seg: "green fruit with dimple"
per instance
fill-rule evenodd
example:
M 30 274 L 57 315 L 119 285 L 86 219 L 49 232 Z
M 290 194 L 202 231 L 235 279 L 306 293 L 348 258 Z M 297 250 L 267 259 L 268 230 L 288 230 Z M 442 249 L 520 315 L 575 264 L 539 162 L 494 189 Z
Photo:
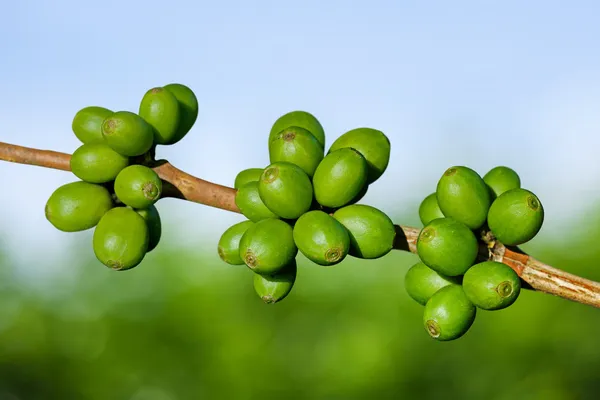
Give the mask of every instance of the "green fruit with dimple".
M 513 304 L 517 299 L 520 293 L 521 285 L 520 279 L 515 271 L 505 264 L 494 261 L 485 261 L 471 267 L 464 275 L 462 284 L 465 293 L 469 300 L 476 306 L 485 310 L 496 310 L 503 309 Z
M 286 162 L 275 162 L 268 166 L 264 171 L 258 184 L 260 197 L 268 209 L 281 218 L 290 219 L 296 219 L 309 210 L 312 204 L 313 196 L 313 187 L 309 177 L 299 166 Z
M 82 180 L 92 183 L 104 183 L 114 180 L 120 171 L 129 165 L 129 158 L 118 153 L 105 143 L 90 143 L 82 145 L 73 152 L 70 161 L 70 167 L 73 174 Z
M 149 240 L 149 232 L 147 224 L 143 217 L 129 207 L 116 207 L 107 212 L 98 223 L 94 231 L 93 238 L 93 249 L 98 260 L 108 267 L 115 270 L 127 270 L 139 265 L 145 256 L 148 248 Z
M 103 107 L 94 106 L 90 106 L 82 109 L 76 113 L 72 122 L 72 129 L 76 137 L 83 143 L 104 143 L 104 138 L 102 134 L 102 124 L 104 120 L 113 114 L 113 111 Z
M 239 189 L 247 183 L 252 182 L 257 182 L 259 181 L 264 169 L 262 168 L 249 168 L 241 171 L 237 174 L 234 183 L 234 188 Z
M 119 111 L 114 113 L 103 121 L 102 126 L 102 133 L 107 144 L 114 150 L 122 155 L 131 157 L 142 155 L 150 150 L 153 144 L 154 138 L 153 127 L 141 117 L 134 113 L 126 111 Z
M 64 232 L 72 232 L 83 231 L 96 226 L 102 216 L 114 206 L 111 194 L 105 187 L 95 184 L 81 181 L 77 181 L 62 185 L 53 192 L 49 198 L 45 206 L 45 217 L 54 227 Z
M 175 144 L 185 137 L 186 135 L 191 129 L 197 120 L 199 109 L 198 101 L 196 96 L 190 88 L 182 84 L 172 83 L 163 87 L 173 94 L 177 100 L 179 105 L 179 125 L 176 133 L 166 144 Z
M 461 337 L 469 330 L 473 323 L 477 313 L 477 309 L 469 300 L 460 285 L 449 285 L 436 292 L 427 302 L 424 309 L 423 320 L 425 329 L 430 336 L 435 339 L 441 341 L 448 341 L 457 339 Z
M 522 187 L 519 175 L 512 169 L 504 166 L 497 166 L 484 175 L 483 180 L 489 187 L 493 194 L 494 199 L 503 193 L 509 190 Z
M 154 142 L 158 144 L 167 144 L 172 142 L 177 134 L 180 120 L 180 108 L 177 98 L 167 89 L 160 87 L 156 87 L 147 91 L 143 97 L 140 104 L 138 114 L 149 124 L 153 127 L 154 138 Z
M 479 246 L 476 236 L 466 225 L 450 217 L 434 219 L 422 229 L 417 240 L 417 248 L 418 254 L 422 262 L 430 268 L 442 274 L 449 276 L 455 276 L 464 274 L 474 263 L 478 254 Z
M 277 138 L 277 135 L 283 130 L 289 127 L 294 126 L 303 128 L 310 132 L 317 140 L 324 149 L 325 145 L 325 134 L 322 126 L 315 116 L 308 112 L 304 111 L 292 111 L 281 116 L 276 120 L 271 129 L 269 137 L 269 143 Z
M 284 299 L 291 291 L 295 282 L 297 274 L 297 261 L 294 259 L 277 273 L 266 275 L 254 274 L 254 289 L 258 296 L 267 304 L 274 304 Z
M 150 168 L 142 165 L 135 164 L 124 168 L 117 176 L 114 183 L 114 187 L 115 193 L 118 199 L 125 204 L 131 207 L 140 209 L 147 208 L 154 204 L 160 198 L 162 191 L 162 181 L 156 172 Z
M 350 239 L 348 231 L 341 223 L 327 213 L 317 210 L 304 213 L 295 223 L 293 230 L 294 241 L 300 252 L 310 260 L 320 265 L 327 266 L 333 265 L 340 262 L 345 258 L 349 251 L 350 243 Z
M 332 216 L 337 220 L 348 230 L 350 238 L 350 245 L 349 254 L 355 257 L 365 259 L 374 259 L 384 256 L 392 250 L 396 234 L 394 224 L 388 216 L 377 208 L 368 205 L 354 204 L 338 209 Z
M 404 281 L 405 288 L 409 296 L 421 305 L 425 305 L 429 299 L 438 291 L 444 287 L 454 284 L 460 284 L 460 279 L 443 275 L 428 267 L 423 262 L 419 262 L 410 267 L 406 274 Z
M 529 190 L 518 188 L 505 192 L 495 199 L 490 208 L 488 215 L 488 226 L 496 238 L 504 244 L 513 246 L 522 244 L 530 240 L 537 235 L 542 226 L 544 218 L 544 210 L 542 204 L 537 196 Z
M 289 162 L 298 166 L 303 169 L 308 176 L 312 177 L 317 167 L 324 156 L 324 151 L 317 139 L 307 130 L 300 127 L 293 126 L 283 129 L 269 144 L 269 154 L 271 163 L 282 161 Z
M 318 203 L 326 207 L 335 208 L 341 207 L 350 203 L 364 188 L 367 184 L 368 166 L 366 160 L 360 153 L 353 149 L 347 148 L 342 149 L 329 153 L 319 164 L 316 169 L 313 178 L 314 195 Z
M 231 265 L 243 265 L 244 261 L 240 256 L 240 252 L 239 247 L 241 238 L 248 228 L 254 224 L 251 220 L 246 220 L 235 224 L 226 229 L 219 239 L 218 246 L 218 255 L 223 261 Z
M 242 214 L 252 222 L 257 222 L 264 219 L 271 218 L 278 218 L 278 216 L 269 209 L 264 203 L 259 194 L 259 185 L 258 181 L 253 181 L 245 184 L 238 189 L 235 196 L 235 202 Z
M 479 228 L 485 223 L 491 202 L 491 197 L 489 189 L 487 185 L 481 177 L 473 170 L 467 167 L 461 166 L 457 166 L 447 169 L 437 184 L 436 196 L 440 209 L 446 217 L 451 217 L 463 223 L 473 230 Z
M 143 217 L 147 224 L 149 232 L 149 242 L 147 252 L 149 252 L 156 248 L 156 247 L 160 241 L 162 233 L 162 225 L 159 212 L 154 204 L 145 209 L 137 209 L 136 211 L 139 215 Z
M 443 218 L 444 215 L 439 207 L 437 200 L 436 193 L 434 192 L 426 197 L 421 203 L 419 207 L 419 216 L 421 221 L 423 225 L 426 225 L 433 220 L 439 218 Z
M 377 180 L 386 171 L 390 159 L 391 145 L 387 136 L 382 132 L 375 129 L 363 127 L 350 130 L 343 134 L 334 141 L 328 153 L 331 153 L 342 148 L 352 148 L 359 152 L 366 160 L 369 169 L 367 182 L 370 184 Z
M 240 252 L 240 258 L 242 258 L 247 266 L 255 272 L 261 274 L 271 274 L 275 273 L 291 262 L 296 257 L 298 250 L 293 238 L 293 229 L 289 224 L 279 219 L 266 219 L 258 222 L 248 228 L 241 238 L 239 246 Z

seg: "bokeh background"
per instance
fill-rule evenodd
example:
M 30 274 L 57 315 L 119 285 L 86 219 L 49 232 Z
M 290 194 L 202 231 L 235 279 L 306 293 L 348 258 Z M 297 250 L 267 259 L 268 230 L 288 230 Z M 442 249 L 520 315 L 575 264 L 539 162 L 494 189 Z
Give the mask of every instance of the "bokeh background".
M 310 111 L 322 121 L 328 145 L 346 130 L 365 125 L 385 131 L 393 146 L 389 168 L 361 201 L 386 211 L 398 224 L 419 225 L 417 207 L 449 165 L 466 165 L 483 174 L 498 164 L 518 170 L 524 186 L 540 196 L 547 214 L 542 231 L 522 248 L 552 265 L 600 281 L 600 184 L 600 55 L 598 51 L 600 3 L 593 1 L 317 1 L 287 2 L 265 1 L 19 1 L 0 2 L 0 141 L 70 153 L 79 145 L 70 128 L 73 115 L 88 104 L 135 112 L 146 89 L 173 82 L 185 83 L 196 92 L 201 106 L 198 121 L 188 136 L 175 146 L 159 148 L 159 155 L 189 173 L 229 186 L 240 169 L 268 165 L 267 136 L 271 125 L 280 114 L 297 109 Z M 170 198 L 157 203 L 164 223 L 162 244 L 138 267 L 126 272 L 112 272 L 95 260 L 91 246 L 92 230 L 71 235 L 57 231 L 44 218 L 44 204 L 54 189 L 75 179 L 71 173 L 0 162 L 0 400 L 356 399 L 598 399 L 600 395 L 600 311 L 541 293 L 526 292 L 507 310 L 479 313 L 471 330 L 459 341 L 440 343 L 429 338 L 421 325 L 422 308 L 408 297 L 403 286 L 404 273 L 418 258 L 399 251 L 369 262 L 349 258 L 333 268 L 319 267 L 300 257 L 298 278 L 292 293 L 281 304 L 264 305 L 253 291 L 251 270 L 222 263 L 215 252 L 219 235 L 242 216 Z

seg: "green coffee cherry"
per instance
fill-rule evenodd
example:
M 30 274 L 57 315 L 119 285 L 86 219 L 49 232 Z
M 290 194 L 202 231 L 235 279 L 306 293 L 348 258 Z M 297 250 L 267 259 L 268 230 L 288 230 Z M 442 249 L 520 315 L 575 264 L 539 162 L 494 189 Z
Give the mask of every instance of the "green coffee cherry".
M 513 304 L 519 296 L 521 287 L 520 279 L 515 271 L 505 264 L 493 261 L 485 261 L 471 267 L 465 274 L 462 283 L 464 291 L 469 300 L 476 306 L 485 310 L 496 310 L 503 309 Z
M 279 217 L 267 207 L 262 200 L 259 193 L 259 185 L 258 181 L 252 181 L 245 184 L 238 189 L 235 196 L 235 202 L 242 214 L 252 222 L 257 222 L 264 219 L 271 218 L 277 218 Z
M 518 188 L 505 192 L 495 199 L 490 208 L 488 216 L 488 226 L 496 238 L 505 245 L 520 245 L 532 239 L 538 233 L 542 226 L 544 218 L 544 210 L 542 204 L 537 196 L 529 190 Z
M 460 279 L 443 275 L 426 266 L 423 262 L 419 262 L 410 267 L 405 276 L 404 282 L 405 288 L 409 296 L 418 303 L 424 306 L 430 298 L 438 291 L 444 287 L 454 284 L 460 284 Z
M 154 139 L 154 143 L 161 144 L 167 144 L 172 142 L 175 138 L 178 132 L 180 117 L 180 109 L 178 99 L 168 90 L 161 87 L 155 87 L 146 92 L 141 101 L 138 114 L 149 124 L 153 127 Z
M 288 264 L 296 257 L 298 250 L 294 242 L 293 235 L 293 229 L 289 224 L 279 219 L 266 219 L 258 222 L 248 228 L 241 238 L 239 246 L 240 252 L 240 256 L 244 261 L 247 266 L 255 272 L 261 274 L 274 274 Z
M 498 166 L 493 168 L 484 175 L 483 179 L 493 193 L 492 198 L 496 198 L 503 193 L 509 190 L 521 187 L 521 181 L 519 175 L 511 168 L 503 166 Z
M 177 143 L 186 136 L 196 122 L 199 110 L 198 100 L 193 91 L 188 87 L 182 84 L 174 83 L 163 86 L 164 88 L 171 92 L 177 99 L 179 106 L 179 122 L 177 132 L 170 140 L 165 143 L 171 145 Z
M 421 221 L 423 225 L 426 225 L 433 220 L 439 218 L 443 218 L 444 215 L 439 207 L 437 200 L 436 193 L 434 192 L 426 197 L 421 203 L 419 207 L 419 216 Z
M 45 218 L 56 228 L 64 232 L 74 232 L 87 230 L 95 226 L 104 214 L 114 206 L 111 194 L 105 187 L 99 185 L 81 181 L 77 181 L 62 185 L 53 192 L 46 203 L 45 208 Z
M 267 304 L 274 304 L 284 299 L 291 291 L 295 282 L 297 274 L 297 263 L 294 258 L 290 263 L 285 266 L 279 271 L 273 274 L 268 275 L 254 274 L 254 289 L 258 296 Z
M 123 169 L 117 176 L 115 180 L 114 187 L 115 193 L 118 199 L 125 204 L 131 207 L 141 209 L 150 207 L 153 204 L 160 198 L 162 191 L 162 182 L 156 172 L 147 166 L 137 165 L 131 165 Z
M 392 250 L 396 234 L 394 224 L 388 216 L 377 208 L 368 205 L 354 204 L 338 209 L 332 216 L 337 220 L 349 231 L 350 241 L 350 245 L 349 254 L 355 257 L 365 259 L 375 259 L 384 256 Z
M 292 163 L 300 167 L 311 178 L 324 156 L 324 151 L 321 145 L 315 137 L 307 130 L 303 128 L 295 126 L 291 126 L 283 130 L 272 139 L 269 143 L 269 154 L 271 163 L 283 161 Z
M 437 184 L 436 196 L 440 209 L 446 217 L 451 217 L 463 223 L 473 230 L 479 228 L 485 223 L 491 202 L 491 196 L 487 185 L 479 175 L 473 170 L 467 167 L 461 166 L 456 166 L 447 169 Z
M 304 111 L 292 111 L 281 116 L 276 120 L 271 129 L 269 137 L 269 143 L 277 138 L 278 134 L 283 130 L 289 127 L 294 126 L 303 128 L 310 132 L 317 140 L 324 149 L 325 145 L 325 134 L 322 126 L 315 116 L 308 112 Z
M 153 128 L 141 117 L 134 113 L 126 111 L 119 111 L 114 113 L 103 121 L 102 126 L 102 133 L 107 144 L 114 150 L 120 154 L 131 157 L 142 155 L 150 150 L 153 144 L 154 138 Z
M 300 217 L 296 222 L 293 229 L 293 235 L 295 243 L 301 253 L 309 259 L 319 265 L 328 266 L 336 264 L 340 262 L 345 258 L 349 251 L 350 243 L 350 239 L 348 231 L 341 223 L 327 213 L 317 210 L 307 212 Z
M 82 145 L 74 151 L 70 160 L 70 166 L 71 170 L 75 176 L 84 181 L 92 183 L 105 183 L 114 180 L 120 171 L 129 165 L 129 158 L 118 153 L 105 143 L 89 143 Z
M 234 188 L 239 189 L 247 183 L 252 182 L 258 182 L 262 173 L 264 169 L 262 168 L 249 168 L 239 172 L 236 177 L 234 183 Z
M 251 220 L 246 220 L 235 224 L 226 229 L 220 238 L 218 244 L 218 255 L 223 261 L 231 265 L 243 265 L 244 261 L 240 256 L 240 251 L 239 247 L 241 238 L 248 228 L 254 224 Z
M 145 256 L 148 248 L 149 240 L 149 231 L 146 222 L 142 216 L 130 208 L 126 207 L 116 207 L 105 213 L 98 223 L 94 231 L 93 238 L 93 249 L 98 260 L 108 267 L 114 270 L 127 270 L 139 265 Z
M 104 120 L 114 113 L 110 110 L 103 107 L 94 106 L 90 106 L 82 109 L 77 112 L 72 122 L 72 129 L 76 137 L 83 143 L 103 143 L 104 139 L 101 127 Z
M 313 177 L 314 195 L 318 203 L 326 207 L 335 208 L 341 207 L 350 203 L 364 188 L 367 184 L 368 166 L 366 160 L 360 153 L 353 149 L 349 148 L 343 148 L 330 153 L 324 157 L 317 167 Z
M 457 339 L 463 336 L 471 327 L 475 319 L 477 309 L 468 299 L 460 285 L 449 285 L 436 292 L 427 302 L 424 309 L 423 320 L 424 326 L 428 334 L 433 338 L 440 341 L 448 341 Z
M 286 162 L 276 162 L 268 166 L 264 171 L 258 184 L 260 197 L 266 206 L 279 217 L 287 219 L 296 219 L 311 208 L 313 197 L 313 188 L 309 177 L 301 168 L 293 164 Z
M 156 248 L 156 247 L 160 241 L 162 233 L 162 225 L 159 212 L 154 204 L 145 209 L 137 209 L 136 211 L 139 215 L 143 217 L 146 222 L 149 232 L 149 240 L 147 252 L 149 252 Z
M 368 184 L 372 183 L 378 179 L 385 171 L 389 163 L 391 148 L 390 141 L 384 133 L 378 130 L 370 128 L 356 128 L 345 133 L 336 139 L 329 150 L 329 154 L 342 148 L 352 148 L 359 152 L 366 160 L 368 165 Z
M 435 271 L 448 276 L 455 276 L 464 274 L 474 263 L 478 254 L 479 247 L 477 239 L 473 232 L 464 224 L 450 217 L 446 217 L 433 220 L 421 230 L 417 242 L 417 250 L 420 258 L 423 263 Z

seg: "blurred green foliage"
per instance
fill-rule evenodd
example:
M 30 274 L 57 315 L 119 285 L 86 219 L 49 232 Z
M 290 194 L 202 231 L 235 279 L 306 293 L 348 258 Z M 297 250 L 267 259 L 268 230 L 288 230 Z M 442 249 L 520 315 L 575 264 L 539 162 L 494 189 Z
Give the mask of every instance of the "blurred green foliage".
M 281 303 L 266 306 L 253 292 L 251 271 L 243 266 L 234 267 L 219 261 L 216 250 L 217 237 L 213 239 L 214 251 L 181 249 L 167 239 L 136 269 L 118 272 L 109 270 L 94 259 L 85 233 L 75 244 L 69 258 L 73 263 L 35 287 L 14 273 L 20 267 L 9 259 L 9 251 L 0 252 L 0 399 L 121 400 L 246 399 L 522 399 L 551 400 L 600 398 L 600 313 L 597 309 L 526 290 L 512 307 L 497 312 L 479 311 L 472 329 L 460 340 L 442 343 L 430 339 L 421 324 L 422 307 L 410 299 L 403 289 L 404 272 L 418 259 L 415 255 L 396 251 L 381 259 L 366 261 L 349 258 L 335 267 L 319 267 L 300 256 L 298 277 L 292 293 Z M 533 255 L 553 265 L 600 281 L 598 229 L 555 243 L 536 243 Z

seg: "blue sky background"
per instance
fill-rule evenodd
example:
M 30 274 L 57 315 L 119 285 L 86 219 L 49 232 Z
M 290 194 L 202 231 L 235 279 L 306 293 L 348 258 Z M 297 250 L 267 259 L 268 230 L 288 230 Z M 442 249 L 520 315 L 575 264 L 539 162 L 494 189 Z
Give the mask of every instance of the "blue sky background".
M 524 186 L 539 195 L 546 209 L 546 220 L 537 240 L 549 240 L 565 229 L 581 229 L 568 222 L 593 210 L 600 195 L 598 149 L 600 142 L 600 23 L 600 3 L 592 1 L 362 1 L 243 2 L 239 1 L 96 1 L 2 1 L 0 32 L 0 141 L 72 153 L 79 144 L 70 129 L 73 116 L 83 106 L 98 105 L 117 110 L 136 111 L 145 90 L 173 82 L 185 83 L 195 91 L 200 103 L 199 120 L 189 135 L 176 146 L 160 149 L 160 155 L 186 171 L 218 183 L 231 185 L 239 169 L 268 165 L 267 136 L 271 125 L 280 114 L 300 108 L 314 113 L 325 127 L 328 145 L 343 132 L 361 125 L 383 130 L 392 142 L 392 159 L 385 175 L 370 190 L 364 201 L 394 215 L 408 216 L 398 223 L 416 223 L 418 202 L 433 190 L 440 175 L 449 165 L 467 165 L 483 174 L 495 165 L 510 165 L 520 173 Z M 44 203 L 55 188 L 76 178 L 69 173 L 0 162 L 3 185 L 0 200 L 0 242 L 10 249 L 22 273 L 52 271 L 58 259 L 71 260 L 68 245 L 77 235 L 58 232 L 44 219 Z M 168 199 L 158 205 L 166 225 L 164 240 L 195 248 L 215 249 L 218 235 L 241 216 L 194 204 Z

